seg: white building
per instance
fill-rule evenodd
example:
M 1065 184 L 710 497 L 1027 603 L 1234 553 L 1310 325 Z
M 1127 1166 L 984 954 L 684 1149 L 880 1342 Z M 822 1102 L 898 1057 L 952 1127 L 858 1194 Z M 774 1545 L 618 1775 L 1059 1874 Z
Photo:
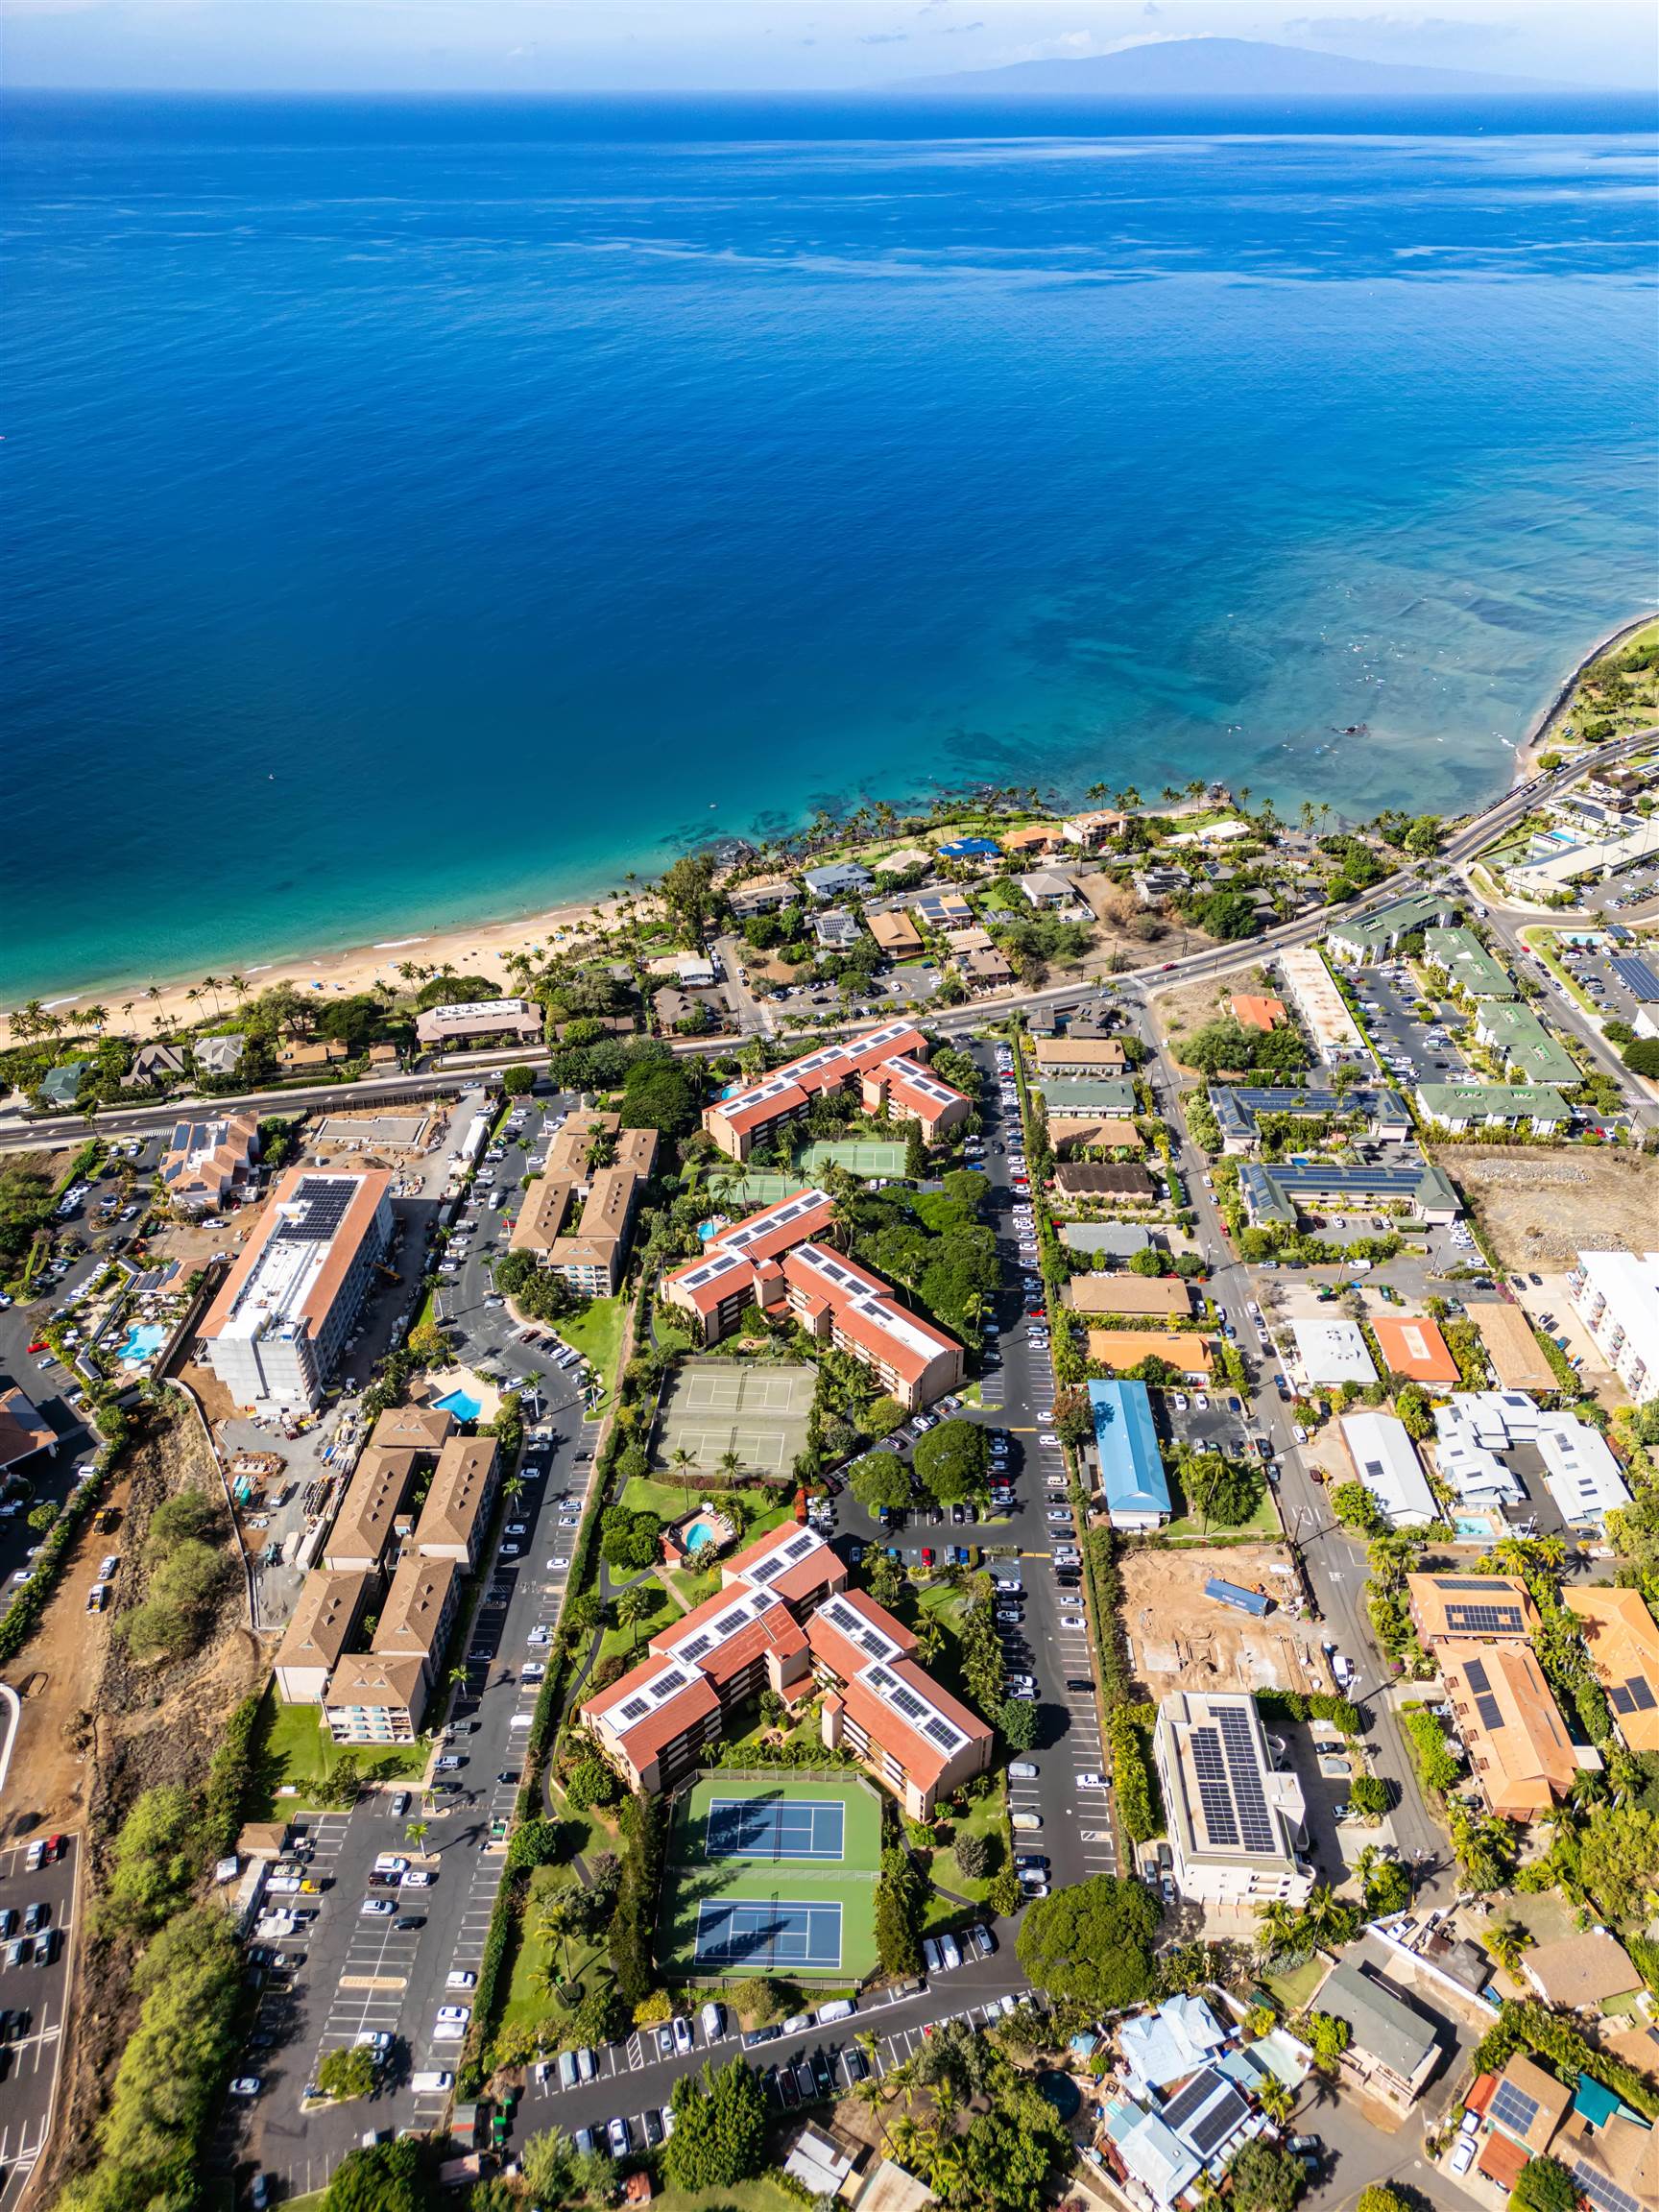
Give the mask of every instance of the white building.
M 1458 1392 L 1434 1411 L 1439 1475 L 1464 1503 L 1486 1505 L 1524 1503 L 1527 1492 L 1519 1473 L 1505 1458 L 1520 1447 L 1532 1447 L 1542 1463 L 1543 1479 L 1566 1524 L 1575 1527 L 1599 1527 L 1608 1511 L 1627 1504 L 1631 1499 L 1611 1451 L 1598 1431 L 1569 1413 L 1543 1411 L 1529 1395 L 1519 1391 Z
M 386 1171 L 322 1172 L 302 1167 L 292 1170 L 277 1184 L 257 1230 L 215 1299 L 202 1329 L 208 1361 L 237 1407 L 268 1413 L 315 1410 L 339 1359 L 392 1232 L 391 1177 Z
M 1312 1869 L 1298 1859 L 1306 1805 L 1296 1774 L 1274 1769 L 1255 1699 L 1239 1693 L 1184 1693 L 1162 1700 L 1153 1739 L 1178 1887 L 1184 1895 L 1203 1904 L 1251 1909 L 1268 1899 L 1304 1903 L 1313 1884 Z
M 1358 1477 L 1395 1527 L 1422 1527 L 1438 1518 L 1438 1507 L 1415 1448 L 1402 1422 L 1392 1415 L 1367 1410 L 1343 1416 L 1340 1424 L 1344 1441 Z
M 1575 1309 L 1595 1342 L 1637 1404 L 1644 1404 L 1659 1395 L 1659 1253 L 1580 1252 L 1570 1282 Z
M 545 1018 L 539 1006 L 520 998 L 502 998 L 460 1002 L 433 1007 L 417 1015 L 416 1037 L 421 1046 L 453 1048 L 497 1039 L 524 1044 L 541 1044 Z
M 1324 1065 L 1334 1066 L 1350 1061 L 1369 1062 L 1371 1055 L 1322 953 L 1313 947 L 1288 949 L 1279 955 L 1277 964 L 1286 997 L 1304 1025 Z
M 1304 1380 L 1310 1385 L 1335 1386 L 1349 1382 L 1364 1386 L 1377 1381 L 1377 1371 L 1358 1323 L 1343 1319 L 1303 1318 L 1291 1324 L 1296 1349 L 1296 1363 Z
M 1600 1528 L 1608 1512 L 1630 1504 L 1631 1496 L 1608 1444 L 1597 1430 L 1566 1413 L 1545 1414 L 1536 1445 L 1545 1465 L 1545 1481 L 1564 1520 L 1570 1527 Z

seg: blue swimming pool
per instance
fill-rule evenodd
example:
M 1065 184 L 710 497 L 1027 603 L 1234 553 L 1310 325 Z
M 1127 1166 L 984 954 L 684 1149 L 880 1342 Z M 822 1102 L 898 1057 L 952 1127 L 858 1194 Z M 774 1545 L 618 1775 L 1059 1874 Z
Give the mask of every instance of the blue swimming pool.
M 438 1409 L 448 1412 L 459 1422 L 469 1423 L 478 1421 L 482 1411 L 481 1403 L 464 1391 L 457 1389 L 435 1402 Z
M 136 1366 L 154 1357 L 165 1344 L 169 1332 L 164 1325 L 148 1323 L 132 1325 L 116 1355 L 122 1365 Z
M 691 1524 L 683 1530 L 682 1535 L 685 1548 L 687 1553 L 693 1551 L 702 1544 L 716 1542 L 718 1532 L 707 1522 L 700 1520 Z

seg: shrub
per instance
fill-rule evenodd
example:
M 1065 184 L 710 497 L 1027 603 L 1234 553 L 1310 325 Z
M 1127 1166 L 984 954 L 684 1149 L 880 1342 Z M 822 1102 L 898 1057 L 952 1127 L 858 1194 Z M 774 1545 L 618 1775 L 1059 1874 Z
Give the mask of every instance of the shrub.
M 338 2102 L 346 2102 L 368 2098 L 375 2089 L 377 2077 L 373 2055 L 370 2049 L 352 2046 L 332 2050 L 324 2056 L 317 2070 L 317 2084 L 324 2095 Z

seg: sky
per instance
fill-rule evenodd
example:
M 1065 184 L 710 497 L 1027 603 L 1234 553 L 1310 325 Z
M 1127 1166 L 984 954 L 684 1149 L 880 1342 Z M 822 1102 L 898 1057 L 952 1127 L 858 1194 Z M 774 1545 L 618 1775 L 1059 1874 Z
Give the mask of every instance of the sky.
M 1647 87 L 1659 83 L 1659 15 L 1647 0 L 1445 0 L 1446 12 L 1382 5 L 1263 4 L 1263 0 L 0 0 L 0 68 L 12 87 L 489 91 L 818 90 L 868 87 L 1032 60 L 1100 54 L 1147 39 L 1221 34 L 1366 58 L 1596 86 Z

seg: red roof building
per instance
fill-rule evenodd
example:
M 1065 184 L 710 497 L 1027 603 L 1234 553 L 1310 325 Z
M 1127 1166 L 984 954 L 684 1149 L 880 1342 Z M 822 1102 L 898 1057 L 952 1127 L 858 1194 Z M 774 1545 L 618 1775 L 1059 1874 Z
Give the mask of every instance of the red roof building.
M 920 1030 L 899 1021 L 842 1043 L 827 1046 L 781 1068 L 704 1110 L 703 1124 L 723 1152 L 737 1160 L 746 1160 L 753 1145 L 805 1114 L 813 1097 L 859 1083 L 867 1109 L 878 1112 L 884 1096 L 890 1111 L 920 1121 L 929 1139 L 965 1121 L 972 1107 L 966 1095 L 925 1071 L 929 1046 Z M 906 1063 L 894 1073 L 884 1072 L 896 1062 Z M 878 1078 L 874 1094 L 864 1078 Z

